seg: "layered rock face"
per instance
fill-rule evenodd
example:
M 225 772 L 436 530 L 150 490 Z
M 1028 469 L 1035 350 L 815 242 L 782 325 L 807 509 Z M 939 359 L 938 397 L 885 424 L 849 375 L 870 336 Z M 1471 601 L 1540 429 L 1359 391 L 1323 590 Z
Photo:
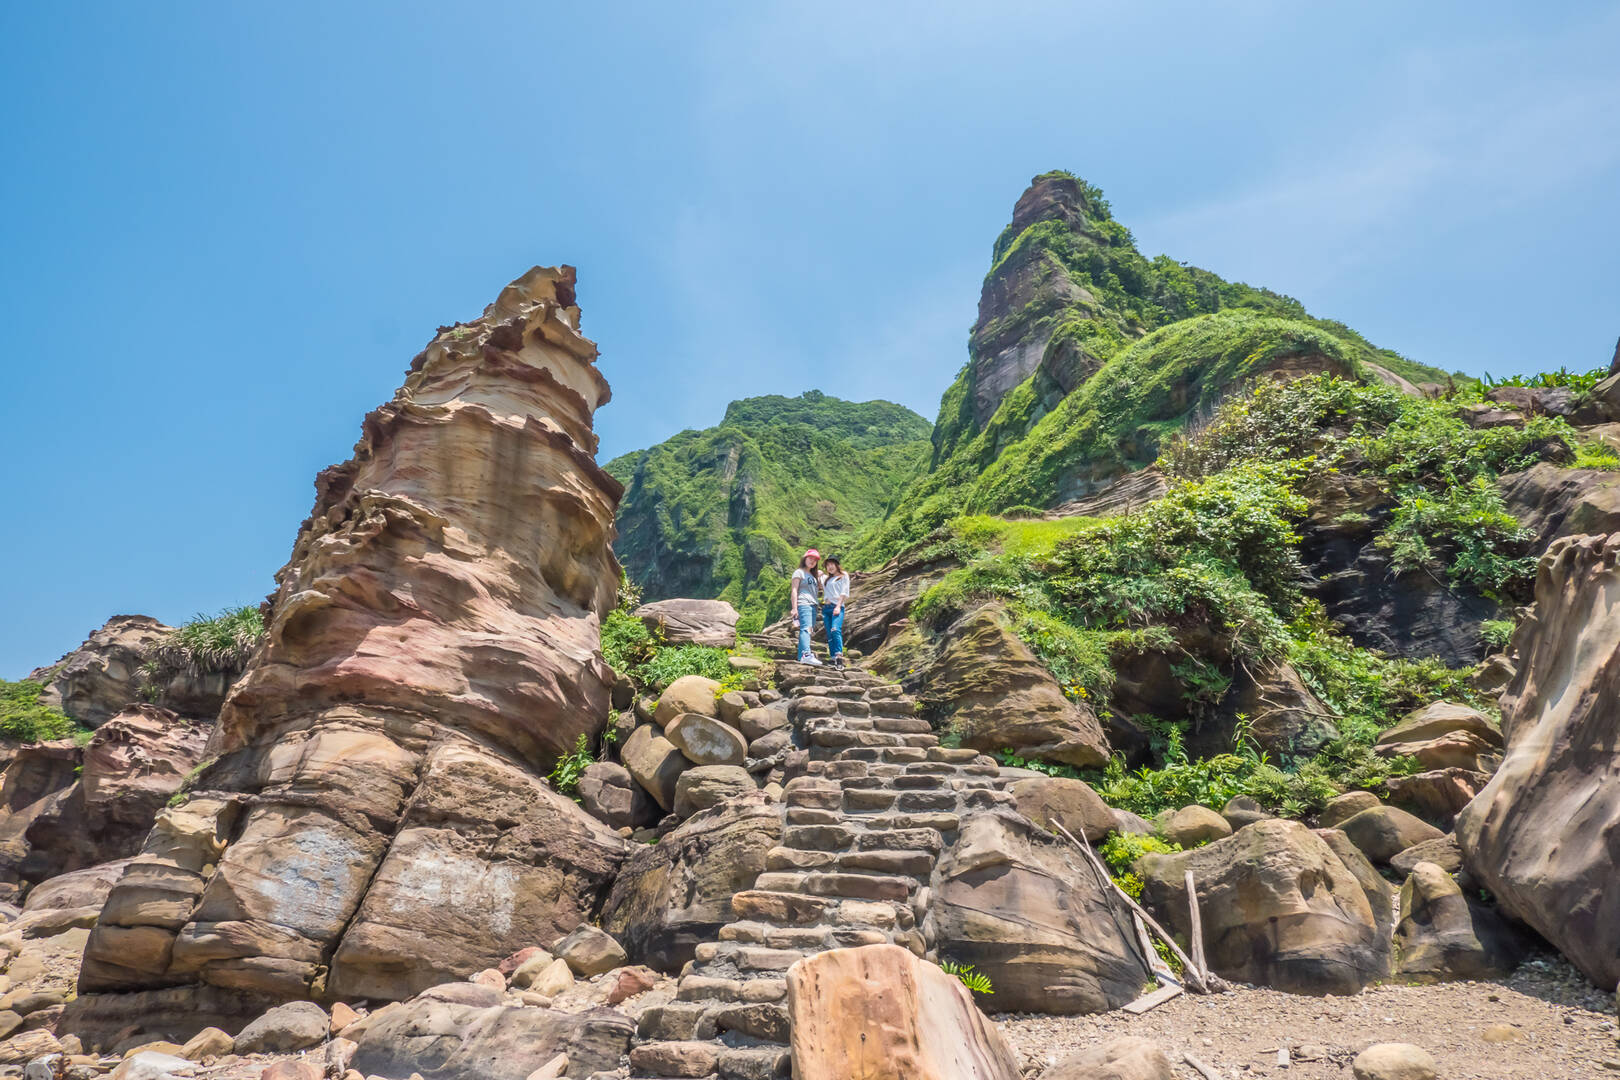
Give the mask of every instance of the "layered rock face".
M 86 992 L 190 984 L 241 991 L 244 998 L 403 997 L 444 978 L 468 975 L 527 945 L 548 945 L 592 915 L 624 856 L 624 841 L 545 785 L 540 776 L 581 735 L 594 735 L 608 712 L 611 673 L 598 652 L 599 616 L 613 601 L 618 569 L 609 548 L 618 484 L 593 463 L 592 413 L 610 394 L 579 324 L 572 268 L 530 270 L 474 322 L 444 329 L 416 359 L 394 399 L 367 417 L 353 458 L 317 477 L 317 501 L 267 606 L 265 643 L 225 704 L 196 797 L 164 818 L 113 893 L 87 949 L 80 987 Z
M 1069 700 L 1036 655 L 1009 629 L 1004 611 L 998 604 L 987 604 L 963 615 L 937 635 L 917 626 L 892 637 L 873 660 L 874 671 L 898 679 L 904 688 L 921 696 L 924 707 L 961 736 L 961 746 L 993 753 L 1009 747 L 1023 755 L 1085 767 L 1098 767 L 1108 760 L 1109 744 L 1101 724 L 1089 707 Z
M 1497 897 L 1502 906 L 1544 935 L 1601 987 L 1613 988 L 1620 979 L 1620 767 L 1616 702 L 1620 700 L 1620 535 L 1572 536 L 1556 541 L 1539 564 L 1533 614 L 1522 623 L 1514 642 L 1521 666 L 1501 699 L 1506 750 L 1505 761 L 1481 792 L 1458 816 L 1456 830 L 1467 868 Z
M 173 673 L 159 686 L 147 688 L 142 668 L 153 658 L 154 648 L 175 629 L 145 615 L 115 615 L 93 633 L 80 646 L 49 667 L 35 670 L 28 678 L 48 683 L 39 702 L 62 711 L 86 726 L 97 727 L 122 711 L 128 704 L 146 699 L 184 716 L 211 719 L 217 715 L 236 670 L 199 672 L 183 671 Z

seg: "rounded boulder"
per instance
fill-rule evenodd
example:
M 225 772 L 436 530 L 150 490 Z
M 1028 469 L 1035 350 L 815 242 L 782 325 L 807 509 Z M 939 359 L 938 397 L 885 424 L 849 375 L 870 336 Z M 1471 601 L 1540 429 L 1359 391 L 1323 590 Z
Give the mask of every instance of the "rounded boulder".
M 697 713 L 683 713 L 670 721 L 665 730 L 665 737 L 694 765 L 740 765 L 746 758 L 747 744 L 741 732 L 717 719 Z
M 660 697 L 654 711 L 654 721 L 666 729 L 676 718 L 684 714 L 694 714 L 710 718 L 719 717 L 718 698 L 722 689 L 720 683 L 702 676 L 688 675 L 675 679 Z
M 1161 830 L 1166 839 L 1185 848 L 1191 848 L 1203 843 L 1222 839 L 1233 834 L 1232 825 L 1219 813 L 1207 807 L 1195 804 L 1180 809 L 1169 815 L 1162 824 Z
M 1404 1043 L 1383 1043 L 1374 1045 L 1359 1053 L 1352 1063 L 1352 1070 L 1355 1080 L 1436 1080 L 1438 1073 L 1434 1058 L 1421 1047 Z

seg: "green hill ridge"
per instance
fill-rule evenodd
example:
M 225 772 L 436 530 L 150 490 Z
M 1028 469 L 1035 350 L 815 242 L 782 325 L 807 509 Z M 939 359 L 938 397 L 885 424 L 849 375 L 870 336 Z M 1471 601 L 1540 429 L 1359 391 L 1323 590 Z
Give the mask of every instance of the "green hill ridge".
M 728 600 L 740 611 L 742 631 L 756 630 L 785 611 L 788 579 L 804 547 L 814 545 L 827 554 L 845 554 L 856 538 L 884 517 L 896 496 L 924 465 L 930 450 L 928 421 L 905 407 L 886 401 L 850 402 L 812 390 L 797 397 L 763 396 L 731 402 L 719 426 L 682 432 L 653 447 L 620 456 L 605 466 L 627 488 L 618 510 L 616 554 L 648 600 L 679 596 L 712 597 Z
M 1046 508 L 1092 493 L 1131 469 L 1152 464 L 1166 438 L 1262 373 L 1283 369 L 1305 374 L 1317 371 L 1376 381 L 1446 382 L 1453 377 L 1374 346 L 1342 323 L 1313 317 L 1292 297 L 1237 282 L 1163 256 L 1145 258 L 1098 189 L 1065 171 L 1036 176 L 994 247 L 969 345 L 969 360 L 942 398 L 927 474 L 909 487 L 892 515 L 858 546 L 859 563 L 873 565 L 923 538 L 957 512 L 992 513 L 1020 507 Z

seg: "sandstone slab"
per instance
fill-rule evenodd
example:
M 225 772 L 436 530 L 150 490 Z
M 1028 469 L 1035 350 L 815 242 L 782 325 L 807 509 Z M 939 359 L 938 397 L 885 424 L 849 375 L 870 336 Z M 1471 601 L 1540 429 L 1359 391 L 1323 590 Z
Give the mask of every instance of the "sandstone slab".
M 661 635 L 666 642 L 673 645 L 691 644 L 729 649 L 736 644 L 737 611 L 727 601 L 677 598 L 658 601 L 642 605 L 633 612 L 650 630 Z
M 1387 948 L 1364 889 L 1329 846 L 1302 824 L 1281 818 L 1253 823 L 1226 838 L 1187 852 L 1146 855 L 1134 865 L 1145 882 L 1143 902 L 1171 931 L 1185 936 L 1190 930 L 1184 875 L 1191 868 L 1197 889 L 1211 969 L 1226 978 L 1301 993 L 1352 993 L 1387 974 Z
M 706 765 L 692 768 L 682 773 L 677 782 L 674 811 L 678 817 L 684 818 L 755 790 L 756 786 L 752 777 L 746 770 L 736 765 Z
M 894 945 L 873 945 L 855 949 L 835 949 L 800 960 L 787 971 L 788 1007 L 792 1022 L 793 1069 L 796 1080 L 846 1080 L 857 1075 L 872 1080 L 1019 1080 L 1017 1061 L 995 1026 L 984 1017 L 958 979 Z
M 941 855 L 932 900 L 925 917 L 932 925 L 941 957 L 973 965 L 992 979 L 996 1010 L 1072 1014 L 1101 1012 L 1122 1006 L 1136 997 L 1149 972 L 1136 946 L 1129 915 L 1068 842 L 1034 826 L 1027 818 L 1004 810 L 976 812 L 965 817 L 956 840 Z

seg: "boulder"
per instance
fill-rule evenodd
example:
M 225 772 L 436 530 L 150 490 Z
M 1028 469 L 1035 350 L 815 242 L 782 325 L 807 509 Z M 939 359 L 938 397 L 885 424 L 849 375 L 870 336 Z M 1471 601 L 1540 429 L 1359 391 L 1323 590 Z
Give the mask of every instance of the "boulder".
M 1274 818 L 1256 823 L 1198 849 L 1171 854 L 1150 854 L 1136 861 L 1135 870 L 1145 883 L 1143 902 L 1159 920 L 1184 939 L 1190 930 L 1184 875 L 1193 870 L 1203 922 L 1207 954 L 1212 970 L 1226 978 L 1299 993 L 1350 994 L 1387 975 L 1387 947 L 1363 887 L 1330 847 L 1301 823 Z
M 600 653 L 600 619 L 614 603 L 619 572 L 610 547 L 620 484 L 594 463 L 593 412 L 610 394 L 579 326 L 572 268 L 536 268 L 509 285 L 478 320 L 444 328 L 415 359 L 394 398 L 365 417 L 353 457 L 317 477 L 315 504 L 265 606 L 265 637 L 223 706 L 209 749 L 219 756 L 198 783 L 208 794 L 235 797 L 240 811 L 217 862 L 186 871 L 203 880 L 196 905 L 176 929 L 168 919 L 121 926 L 90 954 L 122 966 L 117 989 L 203 984 L 282 1001 L 325 994 L 383 999 L 409 993 L 433 980 L 471 975 L 534 940 L 570 930 L 594 910 L 625 853 L 625 843 L 543 782 L 555 761 L 601 729 L 610 708 L 613 675 Z M 138 960 L 118 946 L 138 931 L 149 943 Z
M 588 813 L 611 828 L 636 828 L 652 824 L 660 816 L 658 807 L 642 786 L 635 782 L 629 771 L 622 764 L 600 761 L 586 767 L 579 780 L 578 793 L 580 804 Z
M 234 1052 L 241 1054 L 288 1052 L 302 1050 L 325 1041 L 329 1034 L 329 1017 L 317 1004 L 305 1001 L 296 1001 L 270 1009 L 239 1032 L 234 1041 Z
M 1418 843 L 1441 838 L 1444 834 L 1440 830 L 1409 813 L 1396 807 L 1381 805 L 1366 809 L 1342 821 L 1338 826 L 1366 856 L 1376 864 L 1387 864 L 1391 858 Z
M 1126 834 L 1143 835 L 1151 835 L 1154 831 L 1153 824 L 1140 816 L 1126 810 L 1115 808 L 1112 812 L 1115 831 Z
M 1245 795 L 1238 795 L 1229 800 L 1221 811 L 1221 815 L 1234 831 L 1254 822 L 1276 816 L 1269 813 L 1257 800 Z
M 509 972 L 508 981 L 511 986 L 525 989 L 529 988 L 550 966 L 557 962 L 557 958 L 547 951 L 536 946 L 521 951 L 529 954 Z
M 681 773 L 692 765 L 688 758 L 651 723 L 637 726 L 620 750 L 620 757 L 625 767 L 638 785 L 666 812 L 673 809 L 677 781 Z
M 1490 773 L 1499 764 L 1503 741 L 1501 733 L 1483 714 L 1467 706 L 1442 701 L 1433 703 L 1411 713 L 1398 724 L 1382 733 L 1375 744 L 1376 753 L 1388 757 L 1410 756 L 1416 758 L 1425 769 L 1459 768 L 1470 771 Z
M 1399 893 L 1342 831 L 1333 828 L 1313 829 L 1314 834 L 1323 840 L 1357 881 L 1368 901 L 1378 930 L 1379 947 L 1375 955 L 1375 962 L 1382 971 L 1388 969 L 1391 956 L 1390 941 L 1396 917 L 1395 904 Z
M 1059 823 L 1071 834 L 1096 844 L 1116 828 L 1114 812 L 1088 784 L 1081 780 L 1040 775 L 1015 781 L 1009 788 L 1019 812 L 1045 830 Z
M 550 951 L 562 959 L 576 976 L 587 978 L 607 972 L 625 963 L 627 957 L 624 949 L 613 937 L 594 926 L 582 925 L 556 943 Z
M 1318 817 L 1319 824 L 1324 827 L 1334 827 L 1363 810 L 1380 806 L 1382 802 L 1375 794 L 1362 790 L 1355 790 L 1336 797 L 1327 802 Z
M 1409 809 L 1441 828 L 1451 828 L 1456 816 L 1489 782 L 1489 775 L 1464 769 L 1450 768 L 1423 772 L 1401 777 L 1391 777 L 1386 782 L 1390 801 Z
M 671 720 L 665 729 L 665 738 L 695 765 L 740 765 L 747 757 L 747 743 L 740 731 L 717 719 L 694 713 L 684 713 Z
M 573 986 L 575 982 L 573 972 L 566 961 L 560 958 L 552 958 L 542 961 L 538 958 L 514 971 L 513 983 L 540 995 L 550 998 L 559 995 Z M 483 1005 L 498 1004 L 499 996 L 488 1001 L 463 1001 L 457 1003 Z
M 41 1056 L 63 1052 L 61 1044 L 49 1030 L 35 1029 L 22 1032 L 12 1036 L 0 1044 L 0 1065 L 16 1065 L 21 1066 Z
M 676 679 L 661 693 L 654 711 L 654 721 L 662 728 L 667 728 L 672 721 L 684 714 L 693 714 L 714 718 L 719 716 L 718 697 L 721 691 L 721 684 L 711 679 L 696 675 L 687 675 Z
M 124 1058 L 110 1073 L 109 1080 L 174 1080 L 178 1077 L 195 1073 L 195 1065 L 185 1058 L 157 1050 L 148 1050 L 134 1053 Z
M 1462 872 L 1461 852 L 1454 836 L 1448 835 L 1421 842 L 1397 854 L 1389 860 L 1388 867 L 1403 879 L 1411 874 L 1419 863 L 1433 863 L 1451 876 Z
M 940 855 L 931 904 L 925 915 L 941 956 L 972 965 L 992 979 L 996 1010 L 1072 1014 L 1101 1012 L 1120 1007 L 1136 997 L 1149 972 L 1137 947 L 1129 913 L 1096 878 L 1074 847 L 1009 810 L 974 811 L 965 817 L 956 838 Z
M 1496 978 L 1510 973 L 1524 957 L 1528 943 L 1492 910 L 1465 895 L 1453 877 L 1434 862 L 1418 862 L 1400 891 L 1401 918 L 1395 937 L 1399 958 L 1397 974 L 1413 981 L 1426 982 Z
M 1207 807 L 1196 804 L 1184 807 L 1168 815 L 1160 825 L 1160 830 L 1166 839 L 1185 848 L 1190 848 L 1232 835 L 1234 829 L 1221 814 Z
M 129 859 L 122 859 L 70 872 L 44 881 L 30 890 L 22 909 L 24 915 L 41 911 L 89 908 L 99 911 L 116 883 L 123 875 L 129 864 Z
M 1353 1080 L 1438 1080 L 1437 1067 L 1431 1055 L 1420 1047 L 1402 1043 L 1381 1043 L 1369 1047 L 1358 1054 L 1352 1062 Z
M 179 1055 L 189 1061 L 200 1062 L 207 1058 L 219 1057 L 233 1052 L 235 1041 L 230 1034 L 217 1027 L 206 1027 L 197 1033 L 182 1046 Z
M 1605 536 L 1576 536 L 1555 541 L 1538 566 L 1533 613 L 1523 621 L 1515 638 L 1521 668 L 1501 698 L 1506 760 L 1478 796 L 1457 817 L 1456 832 L 1466 866 L 1508 912 L 1536 929 L 1600 987 L 1612 990 L 1620 979 L 1620 861 L 1615 858 L 1615 837 L 1620 834 L 1620 756 L 1615 755 L 1615 702 L 1620 700 L 1620 533 Z
M 1134 1036 L 1121 1036 L 1096 1046 L 1070 1054 L 1054 1063 L 1040 1074 L 1040 1080 L 1175 1080 L 1176 1075 L 1170 1060 L 1158 1046 L 1149 1040 Z
M 766 852 L 780 841 L 782 826 L 780 811 L 761 794 L 743 797 L 685 822 L 651 846 L 642 845 L 628 860 L 604 903 L 601 927 L 623 945 L 631 960 L 672 974 L 693 958 L 698 943 L 715 940 L 721 926 L 733 921 L 731 898 L 737 892 L 751 888 L 765 866 Z
M 662 635 L 665 642 L 674 645 L 697 645 L 730 649 L 737 643 L 736 626 L 740 615 L 727 601 L 677 598 L 658 601 L 642 605 L 633 613 L 649 630 Z
M 856 1075 L 871 1080 L 1020 1080 L 1017 1060 L 993 1023 L 987 1021 L 959 980 L 897 945 L 872 945 L 821 952 L 796 962 L 787 972 L 788 1008 L 792 1023 L 792 1059 L 794 1080 L 845 1080 Z
M 355 1026 L 349 1036 L 357 1044 L 350 1068 L 364 1075 L 400 1080 L 419 1074 L 427 1080 L 524 1080 L 565 1053 L 569 1075 L 582 1076 L 617 1070 L 634 1032 L 634 1021 L 616 1010 L 597 1008 L 575 1014 L 555 1009 L 498 1006 L 480 1007 L 419 999 L 378 1009 Z
M 709 765 L 694 767 L 682 773 L 677 783 L 674 810 L 675 815 L 684 819 L 698 812 L 712 808 L 734 798 L 756 790 L 753 778 L 745 769 L 735 765 Z
M 751 743 L 774 731 L 785 728 L 789 725 L 788 702 L 784 699 L 771 705 L 745 710 L 738 718 L 736 725 L 745 737 Z
M 1069 700 L 1040 660 L 1012 632 L 1002 605 L 991 603 L 961 615 L 940 632 L 914 627 L 885 645 L 870 662 L 874 671 L 895 678 L 946 726 L 961 734 L 961 745 L 993 754 L 1009 748 L 1021 756 L 1089 768 L 1104 765 L 1110 751 L 1100 723 L 1088 705 Z
M 716 703 L 720 720 L 733 727 L 740 729 L 740 718 L 747 710 L 758 705 L 757 695 L 751 694 L 746 695 L 739 691 L 731 691 L 718 696 Z M 752 697 L 753 701 L 748 700 Z
M 1541 462 L 1523 471 L 1501 475 L 1497 482 L 1506 509 L 1531 533 L 1530 551 L 1543 551 L 1558 537 L 1582 534 L 1603 534 L 1620 530 L 1620 474 L 1601 470 L 1567 468 L 1548 462 Z

